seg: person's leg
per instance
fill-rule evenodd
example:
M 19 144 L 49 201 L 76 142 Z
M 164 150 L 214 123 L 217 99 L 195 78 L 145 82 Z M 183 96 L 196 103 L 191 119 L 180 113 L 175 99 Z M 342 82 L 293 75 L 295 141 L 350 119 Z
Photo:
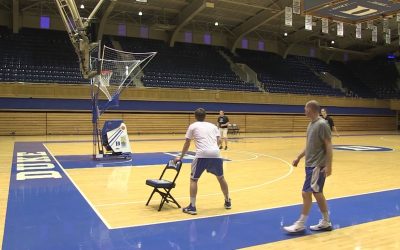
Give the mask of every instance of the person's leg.
M 197 190 L 198 188 L 197 183 L 197 179 L 192 179 L 191 177 L 190 184 L 190 204 L 182 210 L 185 213 L 192 214 L 190 215 L 195 215 L 197 214 L 196 203 Z
M 303 191 L 302 193 L 303 203 L 302 210 L 299 220 L 298 218 L 298 222 L 300 222 L 304 227 L 304 225 L 306 222 L 310 211 L 312 206 L 312 194 L 311 192 L 307 192 Z
M 223 129 L 221 128 L 219 128 L 220 136 L 221 140 L 221 144 L 219 145 L 219 149 L 222 149 L 223 147 L 223 137 L 224 139 Z
M 321 192 L 319 193 L 314 193 L 314 197 L 315 197 L 320 210 L 322 214 L 323 219 L 320 220 L 318 224 L 310 226 L 310 229 L 316 231 L 330 231 L 334 228 L 332 228 L 332 222 L 331 224 L 329 213 L 326 199 L 323 193 Z
M 323 193 L 322 192 L 320 193 L 315 193 L 313 194 L 316 200 L 320 210 L 323 216 L 323 219 L 327 220 L 325 221 L 330 221 L 329 216 L 327 202 L 325 197 Z
M 303 200 L 303 204 L 301 214 L 298 220 L 294 222 L 295 223 L 290 226 L 288 226 L 284 227 L 284 230 L 290 233 L 294 233 L 303 232 L 305 229 L 305 224 L 307 220 L 312 204 L 312 193 L 303 191 L 302 194 Z
M 225 200 L 224 203 L 224 207 L 227 209 L 231 209 L 232 205 L 231 204 L 231 200 L 229 196 L 229 190 L 228 185 L 223 175 L 219 176 L 217 176 L 217 178 L 219 182 L 221 189 L 224 195 Z
M 231 207 L 231 200 L 229 196 L 229 189 L 228 185 L 224 176 L 223 164 L 223 160 L 220 158 L 209 158 L 208 161 L 207 171 L 215 175 L 220 185 L 221 191 L 223 192 L 224 196 L 224 201 L 225 201 L 224 205 L 226 209 L 230 209 Z
M 228 147 L 228 140 L 227 138 L 228 134 L 227 136 L 228 130 L 229 129 L 225 128 L 224 131 L 223 139 L 225 143 L 225 151 Z
M 204 159 L 201 159 L 195 158 L 192 163 L 191 166 L 190 190 L 190 202 L 189 206 L 188 206 L 182 210 L 185 214 L 186 213 L 194 215 L 197 214 L 196 205 L 196 201 L 197 191 L 198 187 L 197 182 L 204 170 L 205 170 Z
M 302 191 L 303 204 L 301 213 L 300 217 L 293 225 L 289 226 L 283 227 L 284 230 L 290 233 L 304 232 L 305 228 L 305 224 L 307 220 L 312 204 L 312 189 L 311 185 L 313 169 L 315 168 L 306 167 L 305 170 L 306 175 Z
M 198 189 L 197 180 L 191 179 L 190 182 L 190 202 L 193 207 L 196 207 L 196 201 L 197 191 Z
M 228 185 L 224 177 L 225 176 L 220 176 L 218 177 L 217 175 L 217 180 L 218 180 L 222 191 L 224 195 L 226 201 L 228 201 L 230 197 L 229 196 L 229 190 Z
M 326 175 L 324 169 L 324 168 L 318 168 L 314 170 L 320 170 L 316 173 L 318 173 L 318 178 L 316 178 L 314 191 L 316 191 L 313 194 L 316 200 L 324 219 L 327 221 L 329 221 L 328 208 L 327 204 L 326 199 L 323 193 L 324 183 L 325 185 Z
M 322 214 L 323 219 L 320 220 L 318 224 L 310 226 L 311 231 L 312 230 L 319 231 L 321 230 L 328 231 L 332 230 L 332 225 L 329 217 L 329 213 L 326 199 L 323 193 L 323 190 L 326 178 L 325 173 L 323 168 L 321 168 L 318 175 L 318 178 L 315 185 L 316 189 L 314 193 L 313 194 L 316 200 L 320 210 Z

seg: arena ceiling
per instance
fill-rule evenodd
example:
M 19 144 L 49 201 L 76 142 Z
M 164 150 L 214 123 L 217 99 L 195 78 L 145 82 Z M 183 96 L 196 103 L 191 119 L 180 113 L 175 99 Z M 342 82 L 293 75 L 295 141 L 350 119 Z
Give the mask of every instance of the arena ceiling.
M 396 13 L 400 11 L 400 5 L 398 1 L 382 0 L 371 1 L 367 0 L 307 0 L 305 4 L 301 1 L 302 14 L 293 14 L 293 23 L 292 27 L 285 26 L 285 7 L 294 5 L 292 0 L 141 0 L 106 0 L 98 15 L 116 22 L 127 22 L 147 25 L 154 29 L 163 30 L 169 33 L 173 44 L 178 32 L 184 30 L 195 30 L 213 33 L 222 32 L 229 37 L 231 48 L 240 47 L 240 42 L 243 37 L 252 37 L 258 39 L 270 39 L 277 40 L 283 45 L 288 47 L 294 44 L 302 44 L 353 53 L 366 54 L 377 54 L 397 51 L 399 47 L 398 23 L 396 19 Z M 15 13 L 27 12 L 37 14 L 45 13 L 58 15 L 58 10 L 54 0 L 0 0 L 0 8 Z M 82 17 L 87 17 L 95 7 L 99 0 L 75 0 L 77 6 Z M 391 31 L 391 44 L 386 44 L 382 30 L 384 17 L 388 19 L 388 27 Z M 372 42 L 372 31 L 367 29 L 366 20 L 373 20 L 373 24 L 378 27 L 378 42 Z M 327 17 L 329 21 L 329 34 L 321 33 L 321 17 Z M 313 14 L 312 31 L 305 30 L 305 15 Z M 337 24 L 336 20 L 344 21 L 344 37 L 337 36 Z M 362 21 L 362 39 L 356 38 L 356 29 L 354 25 Z M 84 3 L 85 9 L 78 8 Z M 335 44 L 330 44 L 333 39 Z M 214 23 L 218 21 L 218 27 Z M 334 13 L 339 10 L 343 12 Z

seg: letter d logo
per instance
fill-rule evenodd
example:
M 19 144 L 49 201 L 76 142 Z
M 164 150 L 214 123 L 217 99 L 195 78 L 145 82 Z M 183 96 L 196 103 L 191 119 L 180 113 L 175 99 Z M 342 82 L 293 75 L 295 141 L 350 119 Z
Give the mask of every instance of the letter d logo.
M 346 14 L 360 17 L 375 13 L 377 10 L 375 9 L 371 9 L 366 7 L 360 6 L 359 5 L 355 8 L 350 10 L 344 11 L 339 11 Z

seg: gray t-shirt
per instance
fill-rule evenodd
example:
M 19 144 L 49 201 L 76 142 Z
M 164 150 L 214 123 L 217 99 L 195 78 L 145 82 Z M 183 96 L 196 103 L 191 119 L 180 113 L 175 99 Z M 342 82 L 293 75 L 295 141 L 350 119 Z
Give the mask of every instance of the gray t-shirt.
M 326 157 L 326 152 L 324 143 L 325 139 L 331 138 L 331 131 L 329 126 L 323 118 L 319 117 L 316 121 L 309 123 L 307 130 L 307 139 L 306 144 L 305 157 L 306 167 L 322 167 L 325 165 Z

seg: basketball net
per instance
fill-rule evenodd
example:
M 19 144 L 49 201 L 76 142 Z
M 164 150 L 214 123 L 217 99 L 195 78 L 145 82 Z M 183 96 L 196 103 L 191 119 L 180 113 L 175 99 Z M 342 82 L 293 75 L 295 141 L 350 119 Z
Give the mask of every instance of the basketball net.
M 133 82 L 136 77 L 157 53 L 155 52 L 137 53 L 118 50 L 105 46 L 104 45 L 100 54 L 98 49 L 91 52 L 91 67 L 100 69 L 100 74 L 92 78 L 91 83 L 107 97 L 108 101 L 100 110 L 100 115 L 107 109 L 112 106 L 116 106 L 121 92 Z M 95 97 L 97 100 L 97 95 Z
M 97 87 L 105 94 L 109 101 L 112 99 L 112 98 L 107 88 L 108 87 L 110 86 L 110 80 L 113 73 L 114 72 L 107 70 L 103 70 L 105 71 L 100 71 L 102 72 L 98 75 L 94 77 L 96 78 L 93 80 L 93 84 Z

